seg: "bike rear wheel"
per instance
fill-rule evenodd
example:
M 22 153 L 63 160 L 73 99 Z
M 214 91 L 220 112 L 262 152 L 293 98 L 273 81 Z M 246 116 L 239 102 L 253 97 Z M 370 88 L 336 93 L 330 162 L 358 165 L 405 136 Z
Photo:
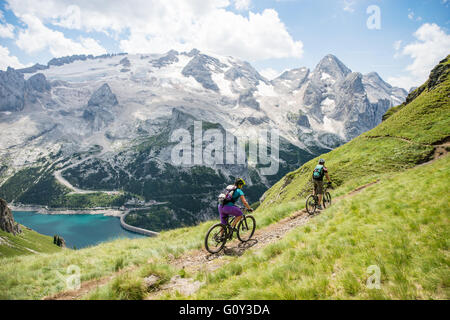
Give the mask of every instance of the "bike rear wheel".
M 238 224 L 237 229 L 237 236 L 240 241 L 243 242 L 249 241 L 253 235 L 256 227 L 256 221 L 254 217 L 250 215 L 245 215 Z
M 214 225 L 208 230 L 208 231 L 205 238 L 205 247 L 207 251 L 213 254 L 219 252 L 224 246 L 227 240 L 227 229 L 226 225 L 219 223 Z
M 316 207 L 316 200 L 314 195 L 309 195 L 307 199 L 306 200 L 306 209 L 308 213 L 309 214 L 311 215 L 315 213 Z
M 331 206 L 331 194 L 328 192 L 327 191 L 324 195 L 323 204 L 325 209 L 326 208 L 327 208 Z

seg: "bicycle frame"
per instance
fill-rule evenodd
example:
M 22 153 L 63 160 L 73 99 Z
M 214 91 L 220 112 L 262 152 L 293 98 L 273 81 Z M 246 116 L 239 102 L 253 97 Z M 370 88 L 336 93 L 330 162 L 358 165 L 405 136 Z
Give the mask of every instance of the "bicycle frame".
M 227 222 L 227 237 L 232 236 L 233 234 L 233 230 L 232 223 L 235 221 L 236 217 L 234 216 L 230 216 L 232 217 L 228 217 Z M 245 224 L 245 226 L 248 230 L 247 218 L 246 220 L 246 214 L 247 210 L 244 208 L 240 208 L 243 212 L 242 218 Z

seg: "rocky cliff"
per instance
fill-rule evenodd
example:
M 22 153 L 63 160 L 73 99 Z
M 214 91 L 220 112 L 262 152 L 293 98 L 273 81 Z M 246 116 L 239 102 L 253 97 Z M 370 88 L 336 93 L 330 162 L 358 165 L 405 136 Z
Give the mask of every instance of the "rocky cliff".
M 7 205 L 6 201 L 0 198 L 0 230 L 10 233 L 14 234 L 15 235 L 22 232 L 22 231 L 20 227 L 14 220 L 14 218 L 11 211 Z

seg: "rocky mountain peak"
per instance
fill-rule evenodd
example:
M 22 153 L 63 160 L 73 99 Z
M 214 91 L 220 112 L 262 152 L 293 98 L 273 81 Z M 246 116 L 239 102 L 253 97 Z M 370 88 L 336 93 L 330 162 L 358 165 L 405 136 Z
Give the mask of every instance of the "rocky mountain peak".
M 203 54 L 196 52 L 196 54 L 187 65 L 183 68 L 182 73 L 183 76 L 187 77 L 191 76 L 198 82 L 206 89 L 209 89 L 214 91 L 219 92 L 219 88 L 212 78 L 212 72 L 223 72 L 221 69 L 227 67 L 217 59 L 213 57 Z
M 7 205 L 6 201 L 0 198 L 0 230 L 10 233 L 14 234 L 15 235 L 22 232 L 22 231 L 19 225 L 15 222 L 14 218 L 10 209 Z
M 24 98 L 25 82 L 23 74 L 10 67 L 8 67 L 6 71 L 0 71 L 0 111 L 21 111 L 24 107 Z
M 363 94 L 365 91 L 362 81 L 363 77 L 361 73 L 357 72 L 352 72 L 347 75 L 342 83 L 341 82 L 340 88 L 347 92 L 351 93 L 352 94 Z
M 27 83 L 28 88 L 39 92 L 49 91 L 51 87 L 50 83 L 47 81 L 45 75 L 41 73 L 38 73 L 32 76 L 26 81 Z
M 335 79 L 340 79 L 346 77 L 352 71 L 344 65 L 337 57 L 331 54 L 328 54 L 318 63 L 314 70 L 314 74 L 321 74 L 323 77 L 323 72 L 331 76 Z
M 88 102 L 88 106 L 92 106 L 111 107 L 117 105 L 118 103 L 116 96 L 111 90 L 110 86 L 106 83 L 104 83 L 101 87 L 94 92 Z

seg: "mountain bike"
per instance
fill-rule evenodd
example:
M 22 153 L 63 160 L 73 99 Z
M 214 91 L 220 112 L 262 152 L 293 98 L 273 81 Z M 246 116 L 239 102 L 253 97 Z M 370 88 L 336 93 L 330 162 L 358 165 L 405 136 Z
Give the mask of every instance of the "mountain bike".
M 232 224 L 236 217 L 232 216 L 227 218 L 227 224 L 218 223 L 212 226 L 208 231 L 205 238 L 205 247 L 208 252 L 213 254 L 218 252 L 222 250 L 228 240 L 232 240 L 235 231 L 238 239 L 242 242 L 246 242 L 250 240 L 253 235 L 256 228 L 256 223 L 255 218 L 251 215 L 246 214 L 247 210 L 243 210 L 243 215 L 241 219 L 235 228 L 232 227 Z
M 308 213 L 308 214 L 313 215 L 315 212 L 319 204 L 318 195 L 317 195 L 312 194 L 307 197 L 306 202 L 306 209 Z M 331 206 L 331 195 L 327 190 L 328 188 L 332 188 L 330 184 L 326 184 L 324 187 L 323 192 L 323 198 L 322 200 L 324 209 L 330 206 Z

